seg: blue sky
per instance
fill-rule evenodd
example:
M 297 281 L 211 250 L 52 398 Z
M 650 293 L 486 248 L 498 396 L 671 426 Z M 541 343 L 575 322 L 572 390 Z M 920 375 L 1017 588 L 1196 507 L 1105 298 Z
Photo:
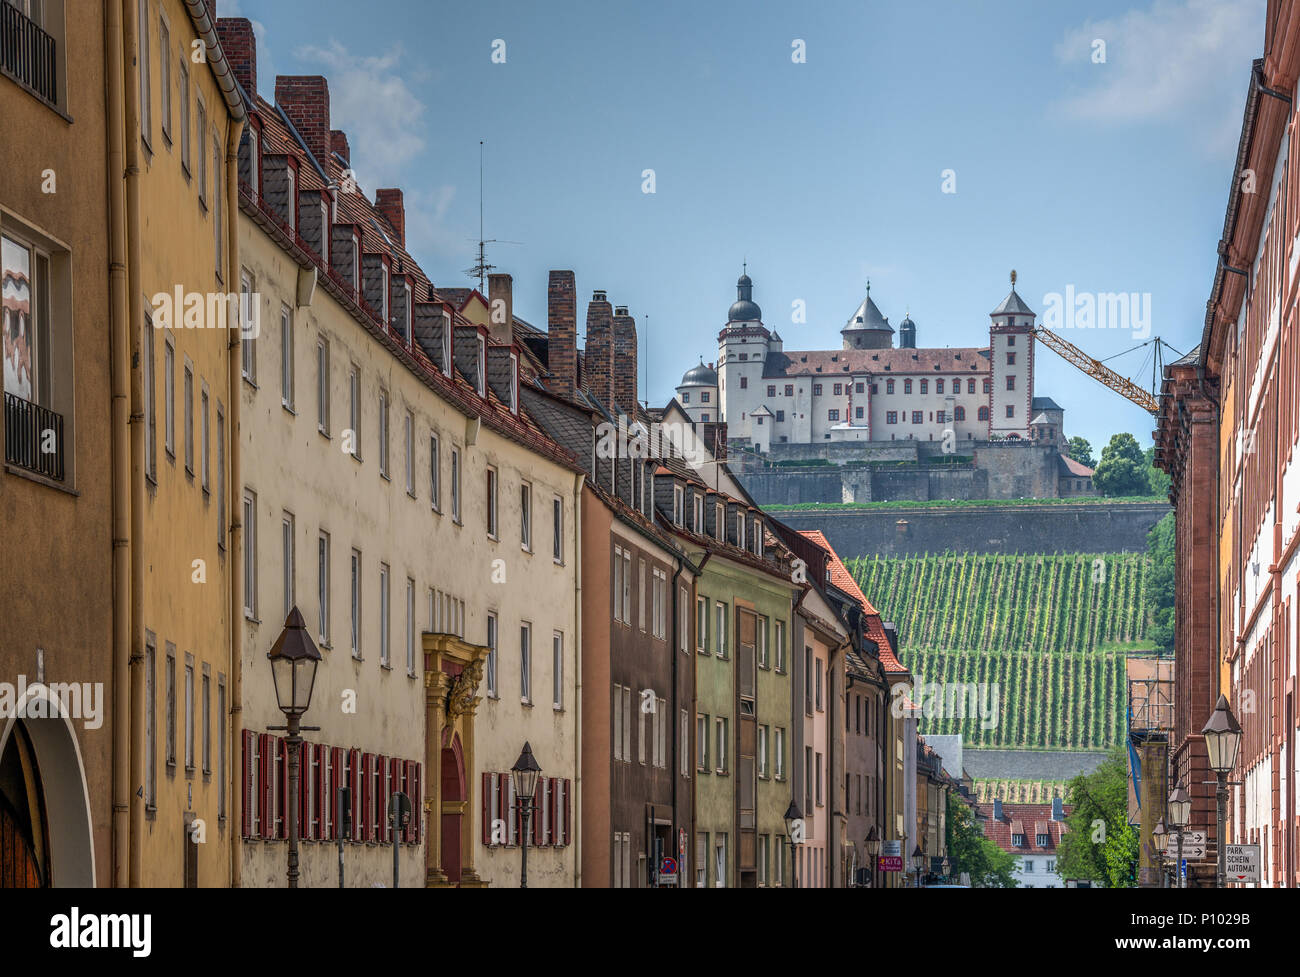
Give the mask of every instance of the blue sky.
M 597 287 L 635 314 L 642 333 L 643 394 L 662 404 L 698 356 L 710 361 L 745 259 L 767 324 L 793 348 L 833 348 L 869 277 L 873 297 L 895 325 L 910 311 L 922 346 L 985 345 L 989 311 L 1005 296 L 1012 267 L 1022 296 L 1041 314 L 1049 292 L 1123 292 L 1150 295 L 1151 331 L 1184 352 L 1199 341 L 1252 59 L 1263 50 L 1264 0 L 945 2 L 477 2 L 471 5 L 371 0 L 362 7 L 339 0 L 218 0 L 219 14 L 249 16 L 258 34 L 259 88 L 272 96 L 275 74 L 324 73 L 330 81 L 333 126 L 347 131 L 361 188 L 399 186 L 406 194 L 408 244 L 437 285 L 466 285 L 479 231 L 479 139 L 486 143 L 486 236 L 517 243 L 490 245 L 489 260 L 514 276 L 516 314 L 544 326 L 547 270 L 574 269 L 582 306 Z M 1097 450 L 1117 430 L 1150 442 L 1151 417 L 1039 346 L 1035 388 L 1065 407 L 1067 433 L 1089 437 Z M 1097 357 L 1109 357 L 1141 341 L 1127 329 L 1072 329 L 1062 334 Z M 1143 350 L 1111 364 L 1143 382 Z M 645 169 L 655 170 L 655 193 L 642 192 Z M 792 322 L 792 302 L 806 305 L 806 323 Z M 943 193 L 944 170 L 954 170 L 956 193 Z M 792 62 L 794 40 L 805 42 L 806 62 Z M 505 41 L 505 64 L 492 62 L 496 40 Z

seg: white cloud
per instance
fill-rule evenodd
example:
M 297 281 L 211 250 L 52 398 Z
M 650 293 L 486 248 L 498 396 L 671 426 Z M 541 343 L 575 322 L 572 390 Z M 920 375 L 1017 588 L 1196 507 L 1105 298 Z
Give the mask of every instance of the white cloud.
M 473 245 L 464 229 L 453 229 L 446 224 L 446 216 L 456 193 L 456 186 L 441 185 L 428 190 L 410 189 L 404 190 L 404 203 L 406 214 L 406 247 L 418 260 L 424 255 L 434 255 L 463 261 L 463 268 L 473 264 Z M 432 270 L 426 266 L 426 271 L 432 274 Z
M 369 187 L 398 185 L 403 166 L 423 151 L 422 120 L 426 107 L 412 92 L 396 70 L 401 58 L 400 44 L 379 57 L 353 55 L 336 40 L 325 47 L 311 45 L 300 47 L 295 53 L 300 62 L 321 65 L 329 83 L 332 127 L 347 132 L 353 165 L 360 176 L 371 182 Z
M 1147 9 L 1134 9 L 1116 17 L 1086 23 L 1068 30 L 1054 50 L 1058 61 L 1086 77 L 1087 81 L 1058 104 L 1062 111 L 1075 118 L 1100 122 L 1184 121 L 1192 118 L 1205 128 L 1209 142 L 1235 144 L 1251 60 L 1263 50 L 1265 0 L 1157 0 Z M 1094 41 L 1105 41 L 1106 63 L 1093 63 Z

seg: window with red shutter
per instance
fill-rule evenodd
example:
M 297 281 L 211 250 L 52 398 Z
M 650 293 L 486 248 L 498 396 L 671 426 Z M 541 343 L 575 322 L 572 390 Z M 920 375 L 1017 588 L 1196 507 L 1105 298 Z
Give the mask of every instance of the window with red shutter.
M 482 782 L 481 812 L 482 822 L 482 843 L 486 846 L 492 846 L 492 822 L 496 815 L 490 806 L 493 794 L 492 787 L 494 775 L 485 771 L 481 776 Z
M 270 733 L 259 734 L 259 818 L 262 839 L 270 839 L 275 836 L 274 813 L 274 738 Z
M 328 837 L 332 840 L 337 840 L 341 828 L 338 817 L 338 795 L 340 788 L 348 786 L 344 772 L 344 758 L 345 752 L 343 748 L 335 747 L 330 749 L 332 761 L 328 807 L 329 831 Z
M 392 758 L 389 763 L 390 769 L 390 788 L 385 801 L 386 810 L 391 804 L 391 797 L 393 793 L 400 792 L 409 796 L 409 791 L 405 782 L 405 762 L 399 758 Z M 399 821 L 393 825 L 393 831 L 397 834 L 395 838 L 390 835 L 389 841 L 400 841 L 405 840 L 404 836 L 406 828 Z
M 316 805 L 314 817 L 314 837 L 318 840 L 329 840 L 330 786 L 330 770 L 331 748 L 321 743 L 317 748 L 317 766 Z
M 276 767 L 278 774 L 278 792 L 276 805 L 277 819 L 277 836 L 281 839 L 286 839 L 288 835 L 289 805 L 295 801 L 289 797 L 288 786 L 288 746 L 285 738 L 277 737 L 278 751 L 276 758 Z
M 561 837 L 558 820 L 559 790 L 560 780 L 551 778 L 548 783 L 549 834 L 546 843 L 550 845 L 559 845 Z
M 413 811 L 411 837 L 413 843 L 418 844 L 422 841 L 423 801 L 422 762 L 412 761 L 412 771 L 411 776 L 413 784 L 412 797 Z
M 571 810 L 571 781 L 568 779 L 564 779 L 564 815 L 563 838 L 563 844 L 567 846 L 570 842 Z
M 351 758 L 350 778 L 351 782 L 351 816 L 352 824 L 351 841 L 360 842 L 365 840 L 365 834 L 363 822 L 364 805 L 363 800 L 363 786 L 365 782 L 363 767 L 363 755 L 359 749 L 353 749 L 350 754 Z
M 542 821 L 543 799 L 543 792 L 544 780 L 540 777 L 535 787 L 531 815 L 531 827 L 532 843 L 540 847 L 543 843 L 543 825 Z
M 253 838 L 256 830 L 256 808 L 254 802 L 255 795 L 256 747 L 255 733 L 245 728 L 242 732 L 242 754 L 243 758 L 241 834 L 242 838 Z
M 515 794 L 513 778 L 508 774 L 501 774 L 501 780 L 505 788 L 503 794 L 506 799 L 506 812 L 504 817 L 508 826 L 507 841 L 508 846 L 514 846 L 519 844 L 523 831 L 522 811 Z
M 364 752 L 361 759 L 361 785 L 362 801 L 361 805 L 362 827 L 361 841 L 373 841 L 372 823 L 373 809 L 373 755 Z

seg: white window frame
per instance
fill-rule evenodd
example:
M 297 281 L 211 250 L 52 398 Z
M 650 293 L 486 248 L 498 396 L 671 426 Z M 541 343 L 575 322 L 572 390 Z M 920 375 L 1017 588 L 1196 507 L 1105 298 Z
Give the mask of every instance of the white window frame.
M 406 603 L 406 656 L 407 676 L 416 677 L 416 646 L 415 635 L 416 631 L 415 618 L 415 581 L 408 576 L 407 580 Z
M 564 538 L 563 534 L 564 522 L 564 508 L 562 498 L 558 495 L 553 497 L 552 513 L 553 517 L 553 562 L 558 565 L 564 565 Z
M 556 631 L 553 635 L 553 707 L 557 712 L 564 709 L 564 638 L 562 632 Z
M 391 667 L 390 625 L 391 621 L 391 597 L 390 592 L 391 570 L 388 564 L 381 562 L 379 575 L 380 625 L 380 664 L 384 667 Z
M 430 487 L 431 509 L 436 512 L 440 512 L 440 438 L 436 432 L 431 432 L 429 440 L 430 446 Z
M 531 649 L 531 622 L 520 622 L 520 699 L 522 704 L 532 705 L 531 690 L 531 674 L 532 670 Z
M 330 363 L 330 343 L 327 337 L 320 336 L 317 343 L 317 389 L 318 431 L 326 436 L 330 435 L 330 382 L 331 378 Z
M 282 304 L 280 320 L 281 344 L 281 394 L 282 406 L 292 413 L 295 409 L 295 393 L 293 315 L 288 305 Z
M 286 619 L 296 603 L 295 580 L 296 545 L 295 520 L 293 513 L 285 511 L 282 516 L 282 575 L 284 606 L 284 612 Z
M 331 632 L 330 623 L 330 565 L 331 541 L 329 532 L 321 528 L 318 535 L 318 589 L 319 637 L 322 645 L 328 647 L 330 643 Z
M 256 493 L 246 489 L 243 496 L 244 546 L 244 609 L 245 617 L 250 620 L 257 621 L 257 516 Z
M 351 454 L 356 460 L 361 460 L 360 441 L 361 411 L 361 380 L 360 367 L 354 363 L 350 366 L 349 379 L 349 423 L 352 436 Z
M 363 583 L 363 565 L 361 551 L 354 548 L 351 552 L 350 561 L 350 597 L 351 651 L 355 659 L 362 660 L 362 647 Z
M 530 483 L 522 480 L 520 494 L 521 516 L 520 514 L 521 544 L 521 550 L 532 553 L 532 487 Z
M 499 621 L 496 611 L 489 611 L 487 615 L 486 634 L 486 645 L 489 649 L 486 667 L 486 681 L 487 695 L 491 698 L 499 698 L 498 673 L 498 665 Z
M 379 452 L 379 471 L 382 478 L 390 481 L 389 430 L 388 416 L 389 412 L 389 395 L 387 390 L 381 387 L 379 391 L 378 422 Z
M 499 482 L 498 470 L 493 466 L 486 466 L 485 473 L 487 495 L 486 532 L 489 539 L 499 540 L 499 508 L 498 504 Z
M 412 498 L 416 497 L 414 478 L 414 417 L 411 411 L 407 410 L 404 416 L 405 475 L 406 481 L 406 493 Z
M 460 454 L 459 449 L 453 445 L 451 452 L 451 513 L 453 521 L 457 524 L 461 524 L 461 506 L 460 489 L 461 485 Z
M 176 351 L 174 338 L 169 334 L 164 335 L 164 444 L 165 452 L 171 460 L 175 461 L 175 389 L 174 376 Z

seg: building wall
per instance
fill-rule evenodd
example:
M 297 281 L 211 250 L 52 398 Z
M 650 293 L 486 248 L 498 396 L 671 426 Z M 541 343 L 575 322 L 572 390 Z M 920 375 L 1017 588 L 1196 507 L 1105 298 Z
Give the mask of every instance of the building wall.
M 886 836 L 883 814 L 885 760 L 884 743 L 881 735 L 888 706 L 883 690 L 865 679 L 849 673 L 845 702 L 846 714 L 853 727 L 845 732 L 844 767 L 850 782 L 849 802 L 846 811 L 846 841 L 855 854 L 855 860 L 848 868 L 871 868 L 873 875 L 873 887 L 881 884 L 880 874 L 867 852 L 865 839 L 871 828 L 875 827 L 878 839 Z
M 224 683 L 229 698 L 232 678 L 228 527 L 219 523 L 221 485 L 217 484 L 218 408 L 226 414 L 224 455 L 228 475 L 233 452 L 229 405 L 231 359 L 227 323 L 219 318 L 197 329 L 156 314 L 152 322 L 132 323 L 137 378 L 151 353 L 152 391 L 146 391 L 145 422 L 153 424 L 157 439 L 146 463 L 157 472 L 145 485 L 143 617 L 137 626 L 145 632 L 146 658 L 154 647 L 156 803 L 146 802 L 141 885 L 151 886 L 182 884 L 188 817 L 204 821 L 207 839 L 197 846 L 198 885 L 228 885 L 230 878 L 230 846 L 237 800 L 228 789 L 222 799 L 219 691 Z M 211 69 L 188 59 L 196 34 L 186 7 L 180 0 L 146 3 L 149 59 L 151 120 L 140 146 L 139 285 L 148 312 L 162 295 L 236 293 L 241 285 L 229 267 L 233 243 L 226 232 L 236 190 L 225 177 L 229 111 Z M 182 165 L 179 64 L 188 65 L 191 127 L 189 173 Z M 212 478 L 209 493 L 202 490 L 201 390 L 209 388 Z M 193 370 L 194 470 L 187 469 L 185 450 L 186 413 L 184 371 L 188 364 Z M 186 762 L 186 669 L 193 674 L 193 765 Z M 208 676 L 211 761 L 202 756 L 202 678 Z M 174 757 L 168 757 L 168 690 L 170 670 L 175 669 Z M 168 348 L 174 349 L 171 390 L 174 425 L 172 451 L 167 446 Z M 161 72 L 160 18 L 169 24 L 169 76 Z M 164 134 L 163 82 L 170 77 L 172 140 Z M 236 760 L 230 739 L 224 753 L 228 771 Z M 226 517 L 233 520 L 236 499 L 227 495 Z M 198 104 L 204 108 L 202 139 Z M 129 68 L 128 86 L 138 82 Z
M 55 483 L 8 463 L 0 473 L 0 605 L 0 682 L 36 685 L 42 657 L 45 683 L 88 683 L 101 704 L 98 721 L 82 716 L 71 721 L 29 718 L 26 722 L 48 728 L 65 750 L 42 755 L 42 742 L 34 745 L 47 791 L 58 782 L 71 789 L 76 799 L 48 795 L 51 846 L 76 853 L 72 863 L 53 864 L 54 884 L 113 885 L 115 857 L 124 866 L 128 852 L 114 852 L 111 829 L 113 729 L 128 718 L 116 714 L 113 702 L 111 466 L 108 253 L 108 206 L 105 83 L 104 10 L 98 5 L 79 5 L 63 14 L 63 3 L 47 3 L 46 31 L 55 37 L 61 115 L 9 77 L 0 75 L 0 114 L 8 138 L 0 140 L 0 233 L 47 251 L 51 261 L 51 349 L 37 349 L 36 358 L 52 357 L 51 389 L 35 392 L 35 401 L 62 415 L 65 479 Z M 0 716 L 0 755 L 13 732 L 13 719 Z
M 581 880 L 584 887 L 605 888 L 613 883 L 612 846 L 614 815 L 610 800 L 614 765 L 612 729 L 612 637 L 615 626 L 612 620 L 612 575 L 608 572 L 613 520 L 611 511 L 589 487 L 583 489 L 581 500 L 581 565 L 588 570 L 583 579 L 581 618 L 583 643 L 582 676 L 583 691 L 581 722 L 582 738 L 580 776 L 581 807 L 574 807 L 579 816 L 584 843 L 582 847 Z

